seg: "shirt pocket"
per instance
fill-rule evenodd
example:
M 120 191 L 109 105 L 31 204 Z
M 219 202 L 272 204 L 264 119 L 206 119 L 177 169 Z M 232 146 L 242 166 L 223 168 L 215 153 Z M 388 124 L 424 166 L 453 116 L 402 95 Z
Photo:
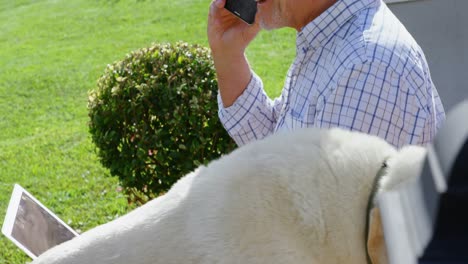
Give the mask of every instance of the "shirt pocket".
M 307 127 L 307 120 L 304 119 L 305 114 L 303 113 L 306 111 L 301 111 L 297 109 L 293 108 L 291 108 L 288 112 L 286 118 L 288 126 L 288 127 L 292 129 L 292 130 L 300 128 Z
M 294 104 L 289 110 L 287 114 L 290 120 L 289 119 L 288 125 L 293 129 L 308 127 L 313 127 L 315 122 L 316 117 L 317 105 L 317 101 L 315 96 L 312 96 L 301 102 Z

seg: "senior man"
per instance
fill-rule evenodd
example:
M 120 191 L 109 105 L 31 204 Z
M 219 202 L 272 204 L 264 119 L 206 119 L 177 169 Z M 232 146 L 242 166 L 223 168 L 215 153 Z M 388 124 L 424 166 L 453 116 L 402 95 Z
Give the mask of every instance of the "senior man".
M 432 81 L 425 57 L 420 47 L 382 0 L 257 0 L 256 23 L 248 25 L 224 9 L 225 0 L 216 0 L 211 3 L 208 21 L 208 37 L 213 56 L 219 84 L 219 117 L 225 128 L 239 146 L 281 130 L 291 130 L 303 127 L 337 127 L 377 135 L 397 147 L 409 144 L 425 145 L 431 141 L 445 116 L 441 101 Z M 288 72 L 283 90 L 278 98 L 272 100 L 266 95 L 261 79 L 251 70 L 244 51 L 261 29 L 275 29 L 289 26 L 297 30 L 296 47 L 296 56 Z

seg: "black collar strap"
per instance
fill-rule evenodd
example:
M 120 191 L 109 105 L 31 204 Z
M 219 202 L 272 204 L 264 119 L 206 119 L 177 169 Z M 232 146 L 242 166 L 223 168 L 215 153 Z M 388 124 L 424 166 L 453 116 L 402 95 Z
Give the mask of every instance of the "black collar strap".
M 370 222 L 370 215 L 371 211 L 374 206 L 374 200 L 376 195 L 380 184 L 381 179 L 386 175 L 388 170 L 387 159 L 383 162 L 382 166 L 377 173 L 373 183 L 370 195 L 368 201 L 366 213 L 365 240 L 365 245 L 367 262 L 368 264 L 372 264 L 372 263 L 368 249 L 367 244 L 368 238 L 369 240 Z

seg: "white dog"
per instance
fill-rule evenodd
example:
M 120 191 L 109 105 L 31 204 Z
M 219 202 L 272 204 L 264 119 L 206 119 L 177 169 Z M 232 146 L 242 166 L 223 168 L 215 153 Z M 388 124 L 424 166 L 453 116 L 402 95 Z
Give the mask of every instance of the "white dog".
M 366 220 L 368 216 L 367 208 L 376 177 L 385 161 L 388 165 L 387 172 L 378 182 L 380 187 L 377 193 L 391 188 L 416 176 L 425 153 L 423 148 L 411 146 L 399 152 L 380 138 L 337 129 L 327 130 L 305 129 L 298 131 L 273 135 L 263 140 L 246 145 L 210 164 L 206 167 L 202 166 L 176 183 L 168 193 L 116 220 L 93 229 L 72 240 L 55 247 L 39 257 L 33 264 L 123 264 L 242 263 L 311 263 L 332 264 L 336 263 L 359 264 L 367 263 L 367 248 L 373 263 L 385 263 L 385 252 L 379 230 L 371 225 L 369 229 L 369 247 L 366 246 Z

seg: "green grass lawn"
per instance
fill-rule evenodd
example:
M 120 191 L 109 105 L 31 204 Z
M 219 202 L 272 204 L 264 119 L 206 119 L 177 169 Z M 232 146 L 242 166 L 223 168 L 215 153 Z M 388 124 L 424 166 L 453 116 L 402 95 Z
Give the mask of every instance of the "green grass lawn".
M 127 203 L 125 196 L 120 192 L 117 179 L 109 176 L 108 171 L 100 165 L 87 129 L 87 92 L 94 88 L 96 80 L 103 72 L 106 65 L 123 58 L 130 51 L 151 45 L 156 42 L 175 42 L 180 40 L 207 46 L 206 31 L 206 19 L 210 0 L 155 0 L 151 1 L 87 0 L 1 0 L 0 5 L 0 214 L 0 224 L 3 219 L 14 183 L 19 183 L 79 232 L 114 219 L 132 209 Z M 275 96 L 279 94 L 288 67 L 294 55 L 294 30 L 280 30 L 272 32 L 262 32 L 248 50 L 249 59 L 255 71 L 262 77 L 270 95 Z M 31 260 L 2 235 L 0 239 L 0 263 L 16 264 Z

